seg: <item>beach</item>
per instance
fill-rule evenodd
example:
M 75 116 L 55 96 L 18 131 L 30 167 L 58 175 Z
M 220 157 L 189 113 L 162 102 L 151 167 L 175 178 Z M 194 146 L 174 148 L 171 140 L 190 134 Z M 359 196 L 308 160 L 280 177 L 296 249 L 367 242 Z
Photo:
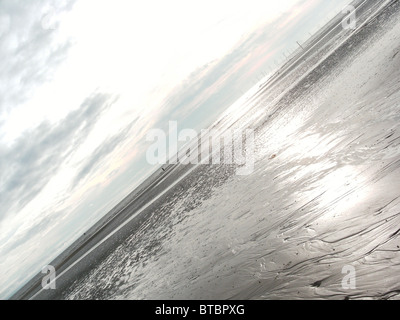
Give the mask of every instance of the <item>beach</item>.
M 348 30 L 338 27 L 341 17 L 337 17 L 328 28 L 316 35 L 237 109 L 228 110 L 214 126 L 222 130 L 235 128 L 255 130 L 255 163 L 253 173 L 243 176 L 235 175 L 235 165 L 170 165 L 158 170 L 144 183 L 52 263 L 57 269 L 57 290 L 42 290 L 40 273 L 11 298 L 18 299 L 390 299 L 400 298 L 399 272 L 400 268 L 400 7 L 399 1 L 361 2 L 362 6 L 356 30 Z M 355 286 L 347 288 L 343 285 L 344 271 L 350 266 L 355 273 Z

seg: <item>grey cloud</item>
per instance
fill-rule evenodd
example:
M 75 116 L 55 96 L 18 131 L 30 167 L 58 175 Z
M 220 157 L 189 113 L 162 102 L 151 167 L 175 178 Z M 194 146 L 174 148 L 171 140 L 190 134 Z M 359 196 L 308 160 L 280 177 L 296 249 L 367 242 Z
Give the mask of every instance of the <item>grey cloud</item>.
M 4 217 L 10 209 L 14 206 L 14 210 L 20 210 L 39 193 L 57 171 L 59 167 L 74 151 L 84 140 L 90 132 L 103 112 L 116 101 L 116 98 L 106 94 L 97 93 L 90 97 L 82 104 L 80 108 L 72 112 L 58 124 L 53 126 L 46 122 L 24 134 L 10 147 L 0 146 L 0 208 L 2 208 L 0 215 L 0 219 Z
M 66 56 L 71 44 L 67 39 L 64 43 L 56 43 L 55 38 L 57 34 L 57 24 L 55 23 L 53 28 L 47 29 L 43 27 L 43 19 L 49 9 L 56 15 L 71 8 L 76 0 L 62 1 L 40 0 L 36 1 L 12 0 L 1 0 L 0 5 L 0 107 L 0 117 L 29 98 L 36 86 L 51 78 L 56 67 Z
M 39 234 L 43 233 L 44 230 L 49 230 L 50 227 L 54 225 L 55 222 L 63 212 L 59 211 L 52 214 L 40 220 L 40 222 L 31 227 L 24 233 L 16 237 L 13 235 L 12 241 L 7 242 L 1 249 L 2 254 L 5 255 L 10 252 L 17 249 L 22 245 L 27 243 L 33 237 Z
M 130 131 L 137 120 L 135 120 L 132 122 L 117 134 L 109 138 L 102 143 L 93 153 L 86 161 L 83 166 L 77 174 L 71 187 L 73 187 L 83 180 L 100 165 L 102 161 L 105 157 L 113 152 L 119 144 L 127 139 Z
M 168 97 L 167 104 L 170 109 L 169 114 L 170 119 L 178 119 L 183 112 L 190 115 L 188 120 L 190 124 L 196 123 L 199 117 L 204 118 L 204 114 L 217 114 L 235 101 L 246 91 L 254 85 L 254 80 L 259 76 L 255 74 L 253 78 L 242 80 L 240 75 L 247 71 L 248 65 L 244 65 L 237 73 L 231 75 L 230 71 L 257 47 L 266 43 L 276 34 L 276 30 L 265 28 L 267 29 L 258 30 L 251 34 L 231 52 L 226 55 L 215 65 L 209 64 L 205 65 L 194 72 Z M 230 75 L 223 83 L 218 89 L 216 93 L 209 96 L 204 96 L 204 91 L 213 86 L 219 81 L 221 77 L 228 74 Z M 202 100 L 196 100 L 201 96 L 205 98 Z M 194 101 L 200 101 L 195 105 Z
M 251 38 L 233 51 L 225 56 L 219 63 L 213 66 L 206 65 L 195 72 L 182 84 L 182 86 L 172 93 L 168 99 L 168 105 L 170 109 L 169 115 L 170 119 L 178 120 L 183 113 L 190 114 L 188 126 L 193 124 L 189 121 L 197 122 L 199 118 L 203 119 L 205 114 L 213 115 L 218 114 L 218 110 L 222 110 L 238 99 L 241 94 L 241 90 L 233 90 L 235 85 L 246 91 L 253 83 L 237 83 L 238 74 L 231 75 L 218 89 L 217 93 L 208 97 L 204 95 L 204 91 L 208 88 L 214 86 L 224 74 L 229 74 L 230 70 L 246 56 L 254 47 L 256 41 L 260 39 L 254 36 L 255 39 Z M 203 95 L 203 99 L 196 104 L 193 102 Z M 204 69 L 207 72 L 204 74 Z

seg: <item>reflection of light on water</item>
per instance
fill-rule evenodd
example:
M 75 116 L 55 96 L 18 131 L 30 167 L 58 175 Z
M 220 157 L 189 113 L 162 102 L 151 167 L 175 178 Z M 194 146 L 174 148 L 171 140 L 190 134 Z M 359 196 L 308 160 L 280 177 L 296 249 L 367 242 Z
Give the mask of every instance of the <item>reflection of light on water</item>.
M 317 199 L 315 206 L 317 216 L 324 212 L 323 219 L 330 219 L 332 215 L 347 212 L 351 210 L 356 210 L 357 205 L 364 202 L 371 190 L 364 187 L 367 185 L 367 177 L 361 173 L 366 168 L 361 165 L 344 165 L 340 163 L 340 154 L 342 147 L 338 144 L 342 139 L 339 132 L 333 135 L 329 134 L 317 133 L 311 128 L 305 132 L 301 133 L 299 129 L 304 122 L 300 119 L 292 119 L 287 125 L 277 132 L 277 141 L 287 141 L 287 144 L 281 146 L 282 152 L 276 157 L 279 163 L 288 165 L 283 176 L 285 178 L 279 182 L 287 185 L 289 182 L 296 191 L 297 200 L 302 200 L 306 203 L 315 199 Z M 278 183 L 279 179 L 274 181 Z
M 320 205 L 322 207 L 327 207 L 332 213 L 342 213 L 354 208 L 359 203 L 364 201 L 368 195 L 369 190 L 363 187 L 366 185 L 366 180 L 361 174 L 360 176 L 359 168 L 354 166 L 348 166 L 344 167 L 341 167 L 335 170 L 325 177 L 317 182 L 317 187 L 321 190 L 326 190 L 321 200 Z
M 302 158 L 315 158 L 317 159 L 323 156 L 326 156 L 328 151 L 332 148 L 332 143 L 331 145 L 332 138 L 318 133 L 307 132 L 307 133 L 301 135 L 301 137 L 295 140 L 291 146 L 287 151 L 286 155 L 292 158 L 298 156 Z M 295 137 L 295 133 L 291 136 Z

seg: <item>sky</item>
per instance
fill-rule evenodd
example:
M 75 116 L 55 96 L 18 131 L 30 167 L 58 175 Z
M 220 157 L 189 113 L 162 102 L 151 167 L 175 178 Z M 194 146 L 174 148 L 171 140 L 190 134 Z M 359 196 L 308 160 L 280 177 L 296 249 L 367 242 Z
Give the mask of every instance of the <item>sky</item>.
M 225 0 L 212 1 L 162 0 L 137 1 L 121 0 L 1 0 L 0 8 L 0 298 L 7 298 L 65 249 L 155 170 L 145 159 L 147 147 L 146 133 L 155 128 L 167 130 L 169 121 L 177 121 L 180 128 L 204 129 L 223 112 L 283 60 L 283 53 L 287 54 L 297 48 L 296 40 L 302 42 L 351 1 L 347 0 L 282 0 L 278 1 L 250 0 L 243 1 Z

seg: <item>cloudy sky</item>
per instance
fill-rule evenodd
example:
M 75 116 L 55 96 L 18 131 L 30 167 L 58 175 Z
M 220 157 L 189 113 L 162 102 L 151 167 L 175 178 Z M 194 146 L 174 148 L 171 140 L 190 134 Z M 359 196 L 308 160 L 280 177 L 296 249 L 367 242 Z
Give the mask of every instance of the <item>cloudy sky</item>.
M 304 41 L 325 22 L 345 6 L 350 0 L 284 0 L 276 1 L 254 0 L 205 0 L 201 1 L 169 0 L 130 1 L 126 0 L 0 0 L 0 298 L 7 298 L 106 213 L 155 169 L 145 161 L 147 131 L 154 128 L 166 128 L 170 120 L 178 121 L 179 126 L 198 130 L 210 124 L 228 107 L 259 80 L 262 74 L 269 71 L 282 61 L 283 54 L 296 49 L 296 40 Z

